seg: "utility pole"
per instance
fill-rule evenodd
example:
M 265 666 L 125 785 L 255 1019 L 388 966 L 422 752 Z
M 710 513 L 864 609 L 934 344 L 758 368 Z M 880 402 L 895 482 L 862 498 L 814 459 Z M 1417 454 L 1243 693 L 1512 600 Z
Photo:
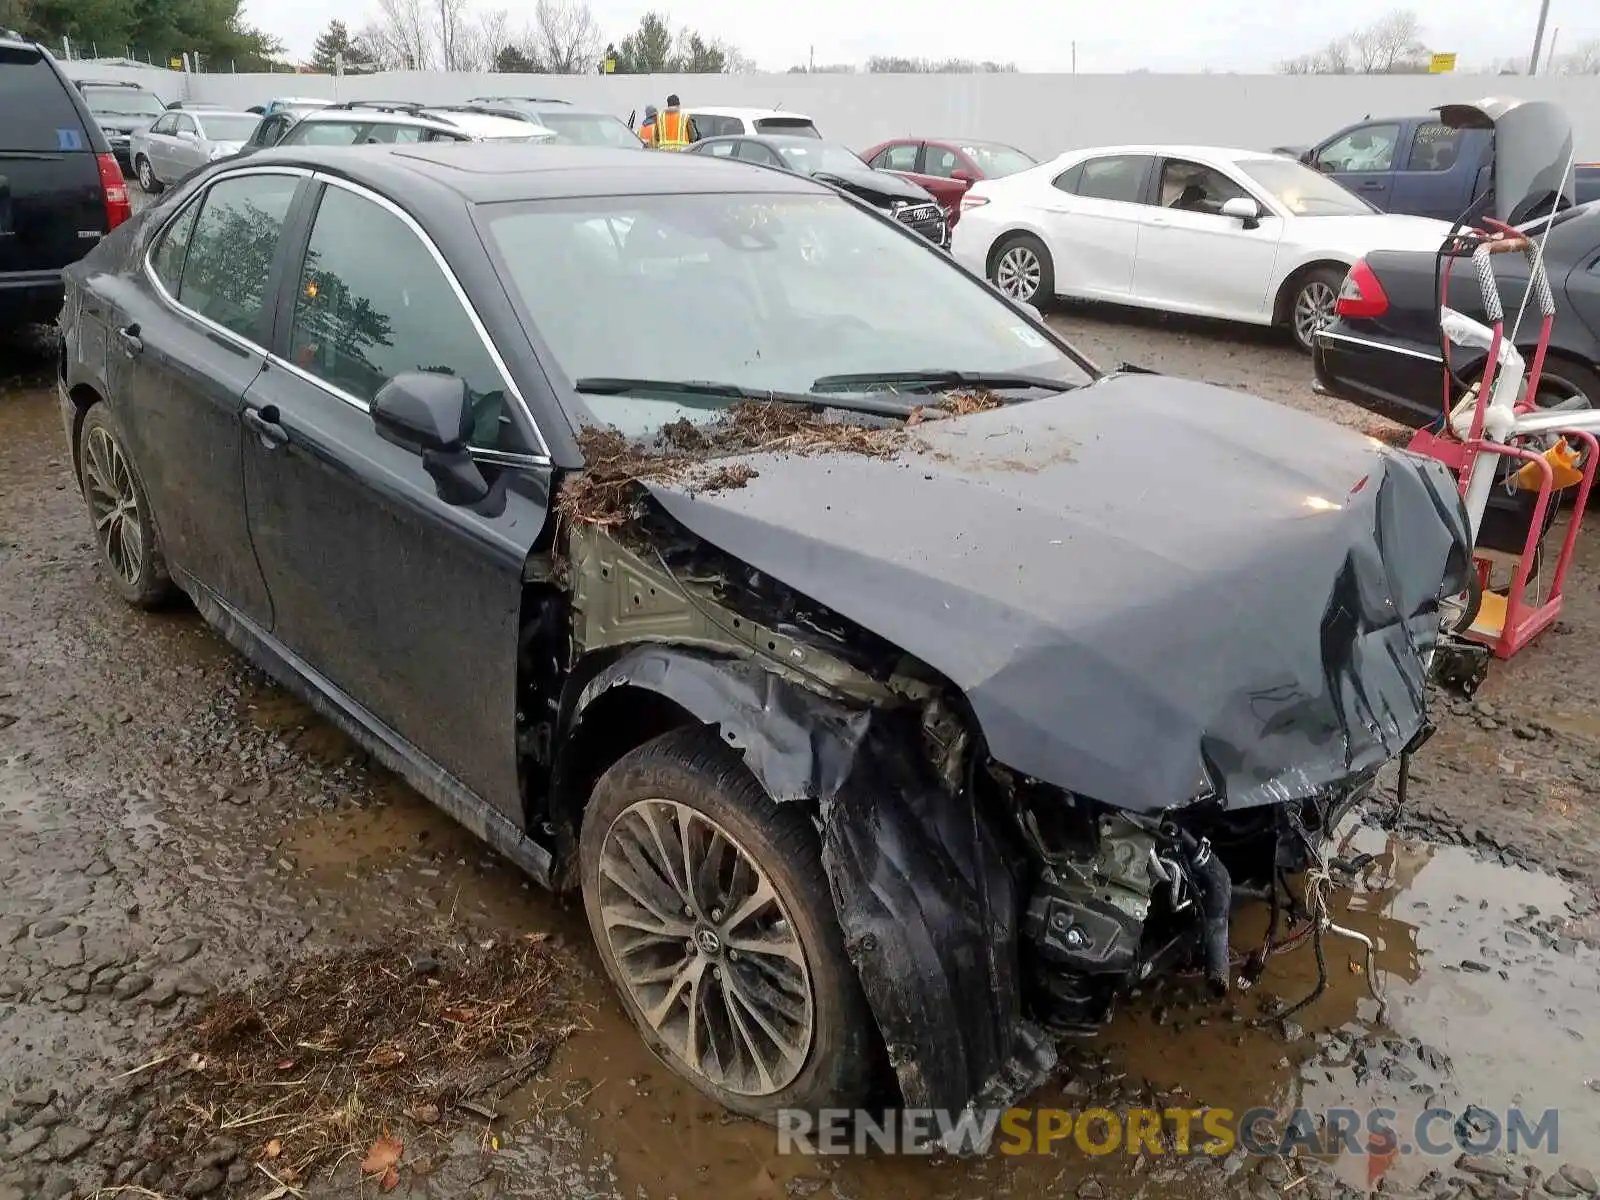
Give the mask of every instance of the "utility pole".
M 1074 75 L 1077 71 L 1076 41 L 1071 41 L 1071 70 Z
M 1554 69 L 1557 60 L 1556 55 L 1556 49 L 1558 41 L 1560 28 L 1556 26 L 1552 31 L 1549 46 L 1545 58 L 1547 71 Z
M 814 73 L 815 69 L 815 63 L 814 44 L 809 47 L 808 66 L 808 73 Z
M 1530 57 L 1528 75 L 1532 76 L 1537 74 L 1542 43 L 1550 6 L 1550 0 L 1541 0 L 1541 6 L 1536 31 L 1535 39 Z

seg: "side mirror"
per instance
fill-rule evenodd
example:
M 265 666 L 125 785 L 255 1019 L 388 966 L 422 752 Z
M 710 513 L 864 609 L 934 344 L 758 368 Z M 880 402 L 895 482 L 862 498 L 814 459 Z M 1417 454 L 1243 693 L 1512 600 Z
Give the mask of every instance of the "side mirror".
M 1299 156 L 1299 161 L 1308 166 L 1316 166 L 1316 153 L 1315 149 L 1308 149 Z
M 964 168 L 957 168 L 951 172 L 951 178 L 969 185 L 973 184 L 976 180 L 972 172 Z
M 473 416 L 467 386 L 460 377 L 430 372 L 406 372 L 393 377 L 378 390 L 371 405 L 371 416 L 378 436 L 389 442 L 421 455 L 424 468 L 436 484 L 441 498 L 452 505 L 470 505 L 486 498 L 489 487 L 467 448 L 473 428 Z
M 1259 204 L 1253 199 L 1246 197 L 1236 197 L 1225 201 L 1220 210 L 1221 215 L 1241 221 L 1245 229 L 1253 229 L 1259 227 L 1261 212 Z

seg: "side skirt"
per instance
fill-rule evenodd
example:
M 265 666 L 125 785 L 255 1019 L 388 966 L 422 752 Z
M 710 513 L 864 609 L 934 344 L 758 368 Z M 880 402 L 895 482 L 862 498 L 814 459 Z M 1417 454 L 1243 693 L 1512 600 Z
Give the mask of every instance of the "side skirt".
M 236 649 L 465 828 L 547 889 L 552 885 L 552 858 L 548 851 L 530 839 L 516 825 L 286 647 L 181 570 L 171 569 L 175 581 L 193 600 L 203 619 Z

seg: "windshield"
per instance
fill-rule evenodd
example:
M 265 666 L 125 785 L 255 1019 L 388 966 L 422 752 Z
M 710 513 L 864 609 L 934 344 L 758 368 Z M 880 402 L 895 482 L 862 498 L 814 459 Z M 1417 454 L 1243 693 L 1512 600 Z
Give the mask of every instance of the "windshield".
M 1285 158 L 1263 158 L 1239 161 L 1237 165 L 1243 173 L 1270 193 L 1276 201 L 1294 215 L 1307 217 L 1326 216 L 1368 215 L 1379 211 L 1334 180 L 1298 162 Z
M 199 118 L 203 126 L 204 133 L 207 139 L 219 142 L 242 142 L 249 138 L 261 119 L 253 115 L 231 115 L 201 114 Z
M 616 118 L 601 114 L 577 114 L 554 112 L 540 112 L 538 120 L 557 134 L 559 141 L 572 144 L 640 149 L 642 145 L 638 137 Z
M 1022 152 L 1007 146 L 992 144 L 972 144 L 959 146 L 962 153 L 975 164 L 985 179 L 997 179 L 1020 172 L 1036 165 L 1035 161 Z
M 1089 381 L 1085 368 L 1026 322 L 988 288 L 955 269 L 944 254 L 864 212 L 838 195 L 670 194 L 494 204 L 477 208 L 500 271 L 569 382 L 597 376 L 715 382 L 753 389 L 808 393 L 821 376 L 949 369 L 978 372 L 1018 372 L 1059 379 L 1063 388 Z M 688 407 L 680 395 L 583 396 L 589 415 L 639 438 L 676 419 L 708 420 L 705 400 Z
M 812 174 L 819 172 L 842 173 L 858 173 L 869 169 L 859 157 L 845 147 L 819 141 L 801 143 L 772 143 L 773 148 L 780 153 L 789 167 L 801 173 Z
M 155 95 L 133 89 L 87 87 L 82 91 L 92 113 L 97 117 L 147 117 L 153 119 L 165 111 L 164 105 Z

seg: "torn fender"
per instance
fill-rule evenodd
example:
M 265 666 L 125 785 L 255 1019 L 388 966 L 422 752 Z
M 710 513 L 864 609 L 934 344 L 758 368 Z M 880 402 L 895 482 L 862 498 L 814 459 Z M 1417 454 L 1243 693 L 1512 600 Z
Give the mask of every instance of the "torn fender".
M 667 698 L 722 734 L 776 801 L 817 803 L 824 865 L 846 944 L 898 1079 L 905 1105 L 947 1110 L 1004 1107 L 1043 1082 L 1056 1062 L 1052 1043 L 1023 1018 L 1017 948 L 1018 881 L 997 830 L 969 802 L 940 787 L 921 756 L 918 726 L 911 714 L 852 707 L 784 681 L 755 662 L 711 657 L 662 646 L 643 646 L 625 654 L 586 683 L 573 706 L 573 729 L 599 697 L 619 686 L 642 688 Z

